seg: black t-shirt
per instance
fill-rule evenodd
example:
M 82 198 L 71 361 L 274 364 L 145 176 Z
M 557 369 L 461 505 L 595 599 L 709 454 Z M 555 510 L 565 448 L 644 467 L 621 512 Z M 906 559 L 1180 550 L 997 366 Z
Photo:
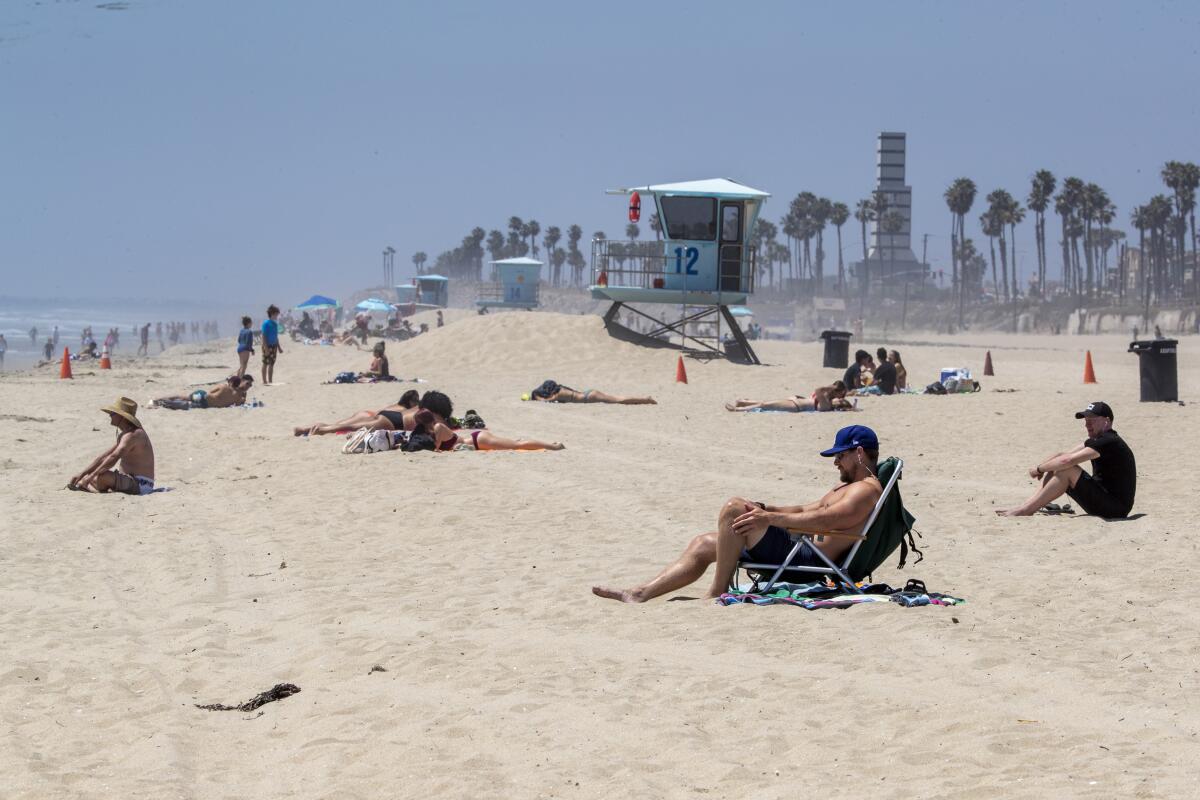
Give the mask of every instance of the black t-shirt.
M 1083 444 L 1099 452 L 1099 457 L 1092 461 L 1092 477 L 1116 500 L 1128 509 L 1132 508 L 1136 490 L 1136 463 L 1132 451 L 1116 431 L 1111 429 L 1094 437 L 1089 437 Z
M 848 390 L 860 388 L 860 366 L 857 362 L 851 364 L 846 370 L 843 377 L 843 382 Z
M 895 367 L 891 362 L 883 362 L 876 369 L 874 375 L 874 384 L 880 387 L 881 391 L 885 394 L 894 394 L 896 389 L 897 375 Z

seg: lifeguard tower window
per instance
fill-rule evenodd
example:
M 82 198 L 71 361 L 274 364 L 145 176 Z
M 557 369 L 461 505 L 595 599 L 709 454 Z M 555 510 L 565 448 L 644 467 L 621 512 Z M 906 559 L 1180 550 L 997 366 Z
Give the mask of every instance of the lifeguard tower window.
M 660 200 L 667 227 L 668 238 L 678 240 L 712 241 L 716 239 L 717 229 L 716 221 L 717 203 L 715 198 L 680 196 L 675 197 L 663 196 Z
M 736 242 L 740 241 L 741 237 L 740 213 L 741 209 L 739 205 L 726 204 L 722 206 L 722 242 Z

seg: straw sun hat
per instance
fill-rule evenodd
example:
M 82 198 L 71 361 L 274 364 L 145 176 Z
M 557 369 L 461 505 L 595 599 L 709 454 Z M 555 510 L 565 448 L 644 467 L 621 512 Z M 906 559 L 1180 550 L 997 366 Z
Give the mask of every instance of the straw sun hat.
M 136 427 L 141 428 L 142 426 L 136 415 L 138 406 L 134 400 L 126 397 L 119 397 L 112 405 L 100 408 L 102 411 L 120 416 L 132 424 Z

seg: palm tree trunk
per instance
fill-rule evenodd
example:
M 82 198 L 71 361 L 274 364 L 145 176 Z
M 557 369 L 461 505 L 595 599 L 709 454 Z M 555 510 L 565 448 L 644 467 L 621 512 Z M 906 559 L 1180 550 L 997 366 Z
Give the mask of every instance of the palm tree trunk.
M 838 290 L 839 294 L 844 296 L 845 283 L 844 280 L 844 270 L 842 248 L 841 225 L 836 226 L 838 250 Z M 843 218 L 839 216 L 839 219 Z
M 1019 291 L 1018 265 L 1017 252 L 1015 236 L 1015 223 L 1010 223 L 1009 230 L 1010 251 L 1012 254 L 1012 299 L 1015 305 L 1018 299 Z
M 995 240 L 994 236 L 989 236 L 989 241 L 990 259 L 993 277 L 993 287 L 997 300 L 1000 296 L 1000 292 L 997 274 L 995 246 Z

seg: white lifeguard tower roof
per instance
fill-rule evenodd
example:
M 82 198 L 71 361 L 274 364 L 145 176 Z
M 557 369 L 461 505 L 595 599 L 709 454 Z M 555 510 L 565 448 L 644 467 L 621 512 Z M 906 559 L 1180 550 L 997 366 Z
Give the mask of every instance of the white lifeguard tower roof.
M 701 180 L 661 184 L 619 189 L 607 190 L 607 194 L 630 194 L 635 191 L 656 194 L 667 194 L 681 196 L 713 196 L 727 198 L 744 198 L 749 199 L 771 197 L 768 193 L 725 178 L 713 178 Z
M 488 262 L 494 265 L 501 265 L 534 266 L 544 266 L 544 262 L 534 259 L 526 257 L 516 257 Z

